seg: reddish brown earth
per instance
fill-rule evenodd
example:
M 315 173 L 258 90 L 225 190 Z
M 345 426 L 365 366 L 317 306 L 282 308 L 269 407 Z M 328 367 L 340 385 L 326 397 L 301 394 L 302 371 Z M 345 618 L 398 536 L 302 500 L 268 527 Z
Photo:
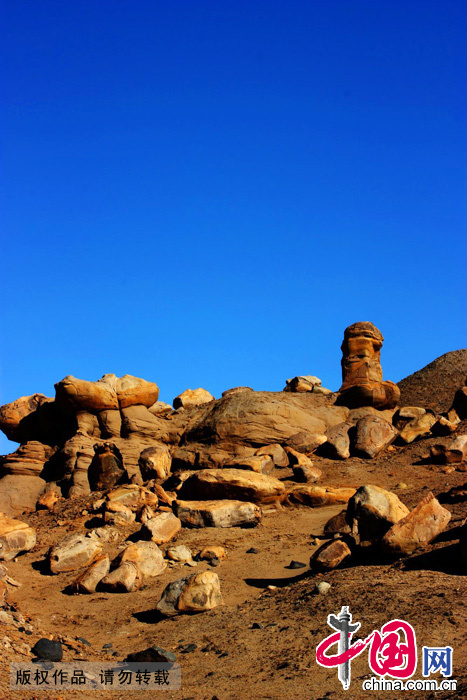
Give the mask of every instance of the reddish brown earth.
M 37 528 L 38 538 L 36 548 L 6 565 L 11 576 L 22 584 L 20 588 L 8 587 L 9 600 L 33 627 L 33 634 L 0 625 L 0 700 L 49 700 L 155 698 L 155 692 L 113 691 L 9 691 L 8 663 L 30 660 L 28 650 L 40 637 L 49 635 L 64 641 L 64 660 L 121 660 L 129 653 L 155 645 L 174 651 L 182 669 L 182 690 L 161 692 L 161 697 L 178 700 L 296 700 L 383 698 L 467 699 L 467 572 L 461 565 L 458 546 L 459 526 L 467 514 L 466 501 L 443 503 L 453 515 L 448 530 L 423 552 L 393 563 L 378 556 L 348 560 L 343 567 L 326 574 L 310 575 L 308 565 L 309 557 L 322 542 L 323 524 L 343 507 L 312 508 L 286 505 L 280 510 L 265 505 L 262 524 L 254 529 L 218 529 L 182 530 L 175 544 L 186 544 L 196 551 L 209 544 L 223 544 L 228 557 L 213 569 L 218 575 L 225 604 L 209 612 L 161 620 L 153 611 L 167 582 L 211 567 L 205 561 L 192 568 L 177 564 L 148 586 L 132 594 L 97 593 L 89 595 L 71 595 L 65 590 L 77 574 L 50 575 L 44 561 L 49 547 L 69 533 L 90 527 L 92 515 L 83 512 L 98 495 L 58 503 L 53 510 L 24 515 L 21 519 Z M 453 678 L 458 680 L 458 692 L 362 692 L 362 681 L 370 676 L 366 652 L 352 662 L 352 683 L 344 693 L 335 669 L 324 669 L 315 662 L 315 646 L 332 632 L 326 623 L 328 613 L 338 613 L 343 605 L 349 605 L 354 620 L 362 623 L 357 636 L 366 636 L 392 618 L 402 618 L 414 625 L 420 658 L 422 646 L 453 646 Z M 314 464 L 324 472 L 320 483 L 338 486 L 374 484 L 394 491 L 410 509 L 430 490 L 438 495 L 467 482 L 467 464 L 460 464 L 450 473 L 424 459 L 431 445 L 451 438 L 429 438 L 404 447 L 393 447 L 372 460 L 352 458 L 341 462 L 314 456 Z M 429 400 L 418 399 L 420 372 L 398 384 L 405 393 L 404 404 L 429 406 Z M 465 373 L 455 387 L 437 382 L 436 396 L 445 409 L 444 394 L 452 396 L 465 377 Z M 326 596 L 313 594 L 315 582 L 325 580 L 332 585 Z M 292 559 L 305 562 L 307 568 L 295 570 L 286 568 Z M 274 476 L 291 479 L 292 469 L 276 469 Z M 122 540 L 141 526 L 137 524 L 121 529 Z M 110 641 L 117 656 L 108 656 L 101 647 Z M 462 422 L 457 432 L 467 433 L 467 421 Z M 197 645 L 193 652 L 182 651 L 189 644 Z M 77 636 L 87 639 L 91 647 L 77 641 Z M 258 554 L 246 554 L 250 546 L 258 549 Z M 414 678 L 422 678 L 420 661 Z M 116 554 L 119 547 L 112 545 L 109 553 Z M 252 629 L 253 623 L 260 623 L 262 629 Z

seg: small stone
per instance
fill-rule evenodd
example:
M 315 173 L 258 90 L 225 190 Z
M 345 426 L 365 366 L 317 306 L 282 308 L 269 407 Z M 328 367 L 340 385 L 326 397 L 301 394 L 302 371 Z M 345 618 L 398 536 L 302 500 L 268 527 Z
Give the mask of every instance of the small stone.
M 263 629 L 263 625 L 260 623 L 254 622 L 251 627 L 251 629 Z
M 225 549 L 221 546 L 212 545 L 204 548 L 198 555 L 198 560 L 212 560 L 216 559 L 219 561 L 226 558 L 227 555 Z
M 174 653 L 157 646 L 153 646 L 144 650 L 130 654 L 126 657 L 125 661 L 133 663 L 175 663 L 176 657 Z
M 253 554 L 258 554 L 258 550 L 256 548 L 252 547 L 246 551 L 246 553 Z
M 329 590 L 330 590 L 331 586 L 332 585 L 324 581 L 322 581 L 315 585 L 315 592 L 321 595 L 326 595 Z
M 113 645 L 110 641 L 109 643 L 107 643 L 103 645 L 103 649 L 109 649 L 113 647 Z
M 313 554 L 310 560 L 310 569 L 313 571 L 328 571 L 337 568 L 345 559 L 351 555 L 351 551 L 347 544 L 341 540 L 334 540 L 324 544 Z
M 91 647 L 91 643 L 86 639 L 82 637 L 79 636 L 75 638 L 85 645 Z
M 305 568 L 306 566 L 306 564 L 305 563 L 294 560 L 291 560 L 291 561 L 287 567 L 286 568 L 292 569 L 296 569 Z
M 401 482 L 397 484 L 396 485 L 394 488 L 400 490 L 404 490 L 408 488 L 408 486 L 405 482 Z
M 180 519 L 171 512 L 165 512 L 167 513 L 162 513 L 151 519 L 147 520 L 141 531 L 143 536 L 155 543 L 159 545 L 167 542 L 174 538 L 178 534 L 181 529 L 182 524 Z
M 273 591 L 277 589 L 277 586 L 273 585 L 269 585 L 268 584 L 267 589 Z
M 187 546 L 183 545 L 178 545 L 180 546 L 170 547 L 167 551 L 167 558 L 173 561 L 187 563 L 192 561 L 192 552 Z
M 53 641 L 46 638 L 40 638 L 31 650 L 32 654 L 41 659 L 48 661 L 59 662 L 62 660 L 63 654 L 62 644 L 58 641 Z
M 182 649 L 182 653 L 190 653 L 196 650 L 197 649 L 197 645 L 195 643 L 191 643 Z

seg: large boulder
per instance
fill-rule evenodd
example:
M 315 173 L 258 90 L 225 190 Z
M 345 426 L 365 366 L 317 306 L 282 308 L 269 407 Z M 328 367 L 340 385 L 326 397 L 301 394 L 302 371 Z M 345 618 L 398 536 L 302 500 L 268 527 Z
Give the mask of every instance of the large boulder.
M 283 483 L 276 478 L 250 471 L 229 468 L 198 471 L 187 478 L 183 483 L 179 491 L 179 498 L 183 500 L 206 500 L 229 499 L 260 503 L 275 502 L 285 497 L 285 488 Z
M 98 584 L 109 573 L 110 567 L 110 561 L 108 555 L 102 555 L 95 560 L 88 569 L 78 576 L 73 585 L 79 593 L 94 593 Z
M 387 531 L 382 540 L 383 549 L 392 555 L 398 556 L 411 555 L 416 549 L 427 546 L 438 535 L 445 530 L 451 518 L 451 513 L 440 505 L 438 501 L 430 491 L 420 502 L 415 509 L 399 520 Z
M 346 559 L 351 555 L 351 551 L 348 545 L 341 539 L 336 539 L 322 545 L 319 549 L 315 551 L 310 560 L 310 569 L 314 572 L 325 572 L 337 568 Z
M 398 434 L 397 430 L 389 423 L 385 420 L 376 416 L 366 416 L 358 421 L 356 428 L 354 450 L 357 454 L 366 458 L 373 458 L 394 441 Z
M 154 445 L 143 450 L 139 457 L 139 465 L 143 481 L 147 481 L 151 479 L 166 480 L 170 474 L 172 458 L 167 445 Z
M 116 382 L 117 378 L 113 375 L 105 375 L 99 381 L 94 382 L 78 379 L 72 375 L 68 375 L 59 382 L 55 384 L 56 400 L 57 404 L 65 411 L 75 413 L 79 411 L 86 411 L 96 413 L 105 410 L 114 409 L 118 409 L 118 401 L 116 389 Z
M 411 443 L 418 438 L 430 435 L 432 427 L 434 426 L 438 419 L 432 412 L 427 412 L 407 423 L 400 433 L 399 438 L 401 441 L 407 444 Z
M 173 504 L 174 511 L 180 519 L 184 527 L 196 528 L 207 527 L 254 527 L 261 521 L 261 510 L 256 504 L 242 501 L 228 500 L 198 501 L 188 501 L 176 500 Z
M 346 515 L 346 519 L 356 540 L 362 545 L 369 544 L 381 539 L 391 526 L 403 518 L 409 513 L 409 509 L 401 502 L 397 495 L 380 487 L 372 485 L 366 485 L 359 488 L 348 503 Z
M 316 396 L 312 393 L 260 392 L 244 391 L 227 395 L 211 404 L 187 429 L 184 436 L 185 443 L 192 442 L 212 443 L 221 442 L 243 443 L 258 447 L 274 443 L 284 444 L 289 438 L 301 432 L 316 435 L 323 435 L 331 426 L 346 420 L 349 411 L 344 407 L 334 406 L 328 398 L 320 395 Z
M 205 571 L 178 580 L 171 583 L 164 589 L 160 600 L 156 607 L 158 611 L 167 616 L 177 615 L 179 613 L 194 613 L 208 611 L 219 605 L 223 604 L 218 575 L 211 571 Z
M 99 556 L 102 552 L 102 544 L 95 538 L 81 534 L 70 534 L 50 549 L 49 562 L 51 573 L 56 574 L 74 571 L 89 566 L 93 560 Z
M 7 517 L 5 514 L 0 512 L 0 560 L 10 560 L 16 557 L 20 553 L 32 549 L 36 543 L 36 533 L 34 529 L 21 521 Z
M 467 459 L 467 434 L 459 435 L 451 441 L 450 441 L 448 445 L 438 444 L 431 447 L 431 456 L 435 461 L 446 464 L 455 463 L 460 463 Z
M 208 391 L 202 388 L 198 388 L 194 390 L 190 389 L 189 388 L 173 399 L 173 405 L 174 409 L 184 408 L 198 406 L 214 401 L 215 397 Z
M 127 374 L 117 380 L 116 387 L 118 402 L 121 409 L 136 405 L 142 405 L 148 408 L 153 406 L 156 402 L 159 395 L 159 391 L 158 387 L 155 383 Z
M 54 400 L 42 394 L 38 393 L 33 395 L 21 397 L 10 403 L 0 407 L 0 428 L 10 441 L 21 442 L 38 438 L 30 433 L 38 433 L 37 417 L 36 412 L 39 407 L 47 402 L 51 402 Z

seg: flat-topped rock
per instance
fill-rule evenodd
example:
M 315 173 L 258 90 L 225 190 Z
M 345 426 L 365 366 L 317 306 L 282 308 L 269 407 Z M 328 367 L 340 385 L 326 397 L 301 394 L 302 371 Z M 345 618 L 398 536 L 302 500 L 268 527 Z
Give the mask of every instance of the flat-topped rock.
M 188 477 L 182 484 L 178 495 L 180 500 L 209 500 L 228 499 L 246 501 L 257 503 L 275 502 L 285 496 L 285 487 L 283 483 L 274 477 L 245 470 L 226 468 L 221 469 L 201 470 Z
M 52 548 L 49 554 L 49 562 L 51 573 L 56 574 L 74 571 L 81 568 L 88 567 L 94 559 L 102 553 L 102 545 L 96 538 L 87 536 L 84 534 L 81 533 L 77 534 L 71 534 L 67 536 L 54 546 Z
M 182 523 L 184 527 L 199 528 L 204 527 L 255 527 L 261 520 L 261 510 L 256 504 L 242 501 L 232 500 L 190 501 L 176 500 L 173 504 L 174 511 Z

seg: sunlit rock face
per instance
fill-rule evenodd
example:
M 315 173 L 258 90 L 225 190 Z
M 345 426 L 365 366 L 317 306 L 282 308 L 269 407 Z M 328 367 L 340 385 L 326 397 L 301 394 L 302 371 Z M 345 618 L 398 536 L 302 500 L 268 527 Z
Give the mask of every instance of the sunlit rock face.
M 341 348 L 343 355 L 341 362 L 342 369 L 343 383 L 340 389 L 337 403 L 352 408 L 363 406 L 372 406 L 380 410 L 395 407 L 400 399 L 400 391 L 395 383 L 388 381 L 383 381 L 383 377 L 380 359 L 380 353 L 384 338 L 380 331 L 371 322 L 358 322 L 346 328 L 344 332 L 344 338 Z

